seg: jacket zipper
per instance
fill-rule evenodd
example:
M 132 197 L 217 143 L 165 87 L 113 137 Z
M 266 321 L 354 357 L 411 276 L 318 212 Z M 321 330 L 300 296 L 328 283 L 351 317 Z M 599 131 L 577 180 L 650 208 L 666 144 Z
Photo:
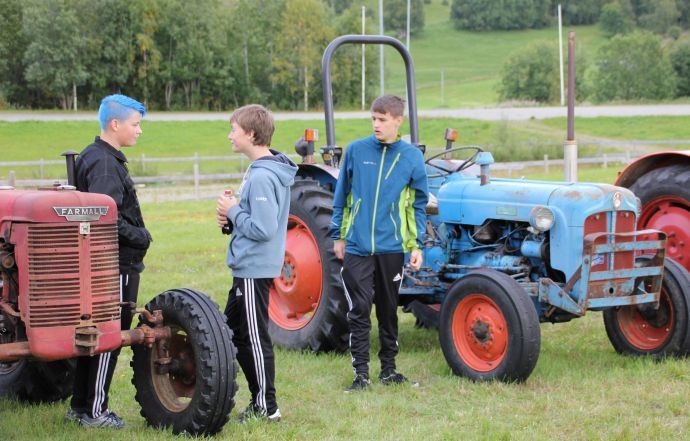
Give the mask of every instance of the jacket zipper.
M 393 162 L 385 176 L 384 180 L 387 180 L 394 168 L 400 157 L 400 153 L 398 153 L 395 158 Z
M 381 160 L 378 177 L 377 185 L 375 195 L 374 209 L 373 211 L 371 233 L 371 242 L 372 248 L 371 255 L 374 255 L 375 251 L 375 224 L 377 209 L 380 186 L 383 168 L 387 146 L 384 146 L 382 151 Z

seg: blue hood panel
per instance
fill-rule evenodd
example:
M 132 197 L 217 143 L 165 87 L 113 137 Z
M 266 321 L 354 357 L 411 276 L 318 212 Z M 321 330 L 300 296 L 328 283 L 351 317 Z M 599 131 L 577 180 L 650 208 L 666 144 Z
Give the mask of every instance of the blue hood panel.
M 627 189 L 606 184 L 574 183 L 566 183 L 501 179 L 493 179 L 489 184 L 481 186 L 478 178 L 466 178 L 454 175 L 438 190 L 439 208 L 439 221 L 447 223 L 481 225 L 488 219 L 498 219 L 528 222 L 531 209 L 538 204 L 551 208 L 558 219 L 566 222 L 568 226 L 584 226 L 584 221 L 590 214 L 603 211 L 613 211 L 613 195 L 617 192 L 621 192 L 622 204 L 618 210 L 636 211 L 636 197 Z

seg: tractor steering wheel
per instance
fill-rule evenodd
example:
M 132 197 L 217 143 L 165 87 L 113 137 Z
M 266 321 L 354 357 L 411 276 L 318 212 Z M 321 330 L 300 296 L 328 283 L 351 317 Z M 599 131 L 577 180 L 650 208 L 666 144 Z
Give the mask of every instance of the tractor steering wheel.
M 444 174 L 452 174 L 463 170 L 471 166 L 475 163 L 477 156 L 485 150 L 478 146 L 460 146 L 445 150 L 431 156 L 425 160 L 425 164 L 430 166 L 439 170 Z M 445 154 L 457 151 L 462 151 L 465 150 L 474 150 L 474 152 L 464 161 L 454 169 L 449 170 L 439 165 L 432 163 L 431 161 L 440 157 Z

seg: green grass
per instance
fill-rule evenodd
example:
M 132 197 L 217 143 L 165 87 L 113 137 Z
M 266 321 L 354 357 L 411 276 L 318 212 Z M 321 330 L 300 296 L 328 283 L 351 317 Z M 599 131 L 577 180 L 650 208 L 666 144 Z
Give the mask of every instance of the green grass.
M 430 148 L 439 148 L 444 145 L 443 134 L 446 127 L 456 128 L 459 132 L 459 139 L 456 145 L 480 145 L 492 151 L 498 161 L 542 159 L 545 153 L 552 158 L 561 157 L 566 124 L 564 118 L 521 121 L 488 121 L 442 118 L 420 118 L 420 140 Z M 149 175 L 192 174 L 192 162 L 147 164 L 145 173 L 137 161 L 142 155 L 152 158 L 233 155 L 227 137 L 228 123 L 222 121 L 212 122 L 196 122 L 192 121 L 172 122 L 145 121 L 143 125 L 144 132 L 136 147 L 124 149 L 131 162 L 133 175 Z M 29 161 L 62 159 L 59 154 L 66 150 L 82 150 L 98 132 L 97 122 L 29 122 L 0 122 L 0 161 Z M 583 143 L 579 153 L 581 157 L 619 150 L 616 146 L 584 146 L 585 141 L 690 139 L 690 116 L 672 117 L 581 118 L 576 120 L 576 138 Z M 307 127 L 320 129 L 320 138 L 317 147 L 327 143 L 323 120 L 307 121 L 277 121 L 273 145 L 284 152 L 294 153 L 293 145 Z M 345 146 L 349 141 L 371 134 L 370 123 L 366 118 L 361 120 L 335 120 L 336 145 Z M 200 164 L 200 173 L 223 173 L 241 170 L 247 163 L 216 161 L 205 161 Z M 38 166 L 22 167 L 0 167 L 0 181 L 6 180 L 11 169 L 19 179 L 39 178 Z M 45 166 L 44 176 L 51 179 L 65 179 L 64 165 Z M 640 151 L 666 148 L 642 145 Z M 667 148 L 689 148 L 687 144 Z M 409 132 L 407 122 L 403 128 L 403 133 Z
M 461 31 L 454 29 L 450 20 L 448 6 L 443 6 L 440 0 L 435 0 L 425 7 L 425 28 L 421 35 L 410 39 L 410 49 L 414 62 L 416 74 L 418 107 L 423 109 L 446 107 L 450 108 L 488 106 L 494 105 L 499 101 L 497 91 L 502 67 L 511 55 L 530 44 L 543 41 L 558 45 L 558 28 L 554 27 L 536 30 L 479 32 Z M 388 47 L 385 51 L 386 67 L 386 92 L 404 95 L 405 91 L 404 63 L 394 49 Z M 567 31 L 576 31 L 577 47 L 592 56 L 606 40 L 597 26 L 577 26 L 563 28 L 563 38 L 567 40 Z M 441 93 L 441 70 L 444 76 L 443 104 Z M 563 58 L 567 61 L 567 51 Z
M 541 354 L 535 370 L 525 384 L 475 383 L 452 375 L 445 361 L 435 331 L 414 329 L 412 316 L 401 313 L 398 366 L 405 374 L 421 382 L 420 388 L 374 386 L 370 392 L 352 395 L 341 393 L 352 379 L 349 355 L 319 355 L 276 350 L 277 379 L 276 384 L 283 421 L 275 426 L 256 422 L 243 427 L 236 422 L 237 414 L 249 400 L 246 382 L 239 376 L 240 389 L 231 421 L 218 436 L 218 440 L 330 440 L 353 439 L 376 440 L 549 440 L 553 439 L 594 440 L 680 439 L 686 437 L 690 427 L 690 407 L 686 404 L 690 391 L 690 360 L 658 361 L 617 356 L 607 339 L 600 313 L 590 313 L 584 318 L 557 325 L 543 324 Z M 224 308 L 231 277 L 223 262 L 227 239 L 216 230 L 212 200 L 186 203 L 143 204 L 143 212 L 154 238 L 142 278 L 140 305 L 165 289 L 184 286 L 203 290 Z M 115 375 L 111 395 L 111 407 L 127 420 L 128 428 L 119 432 L 87 430 L 62 422 L 67 403 L 31 406 L 7 400 L 0 400 L 0 432 L 5 440 L 54 439 L 58 440 L 129 439 L 167 440 L 182 439 L 167 432 L 147 428 L 135 401 L 129 365 L 131 351 L 126 348 L 121 356 Z M 378 346 L 375 322 L 371 350 L 374 361 Z M 373 362 L 371 374 L 378 375 L 378 364 Z

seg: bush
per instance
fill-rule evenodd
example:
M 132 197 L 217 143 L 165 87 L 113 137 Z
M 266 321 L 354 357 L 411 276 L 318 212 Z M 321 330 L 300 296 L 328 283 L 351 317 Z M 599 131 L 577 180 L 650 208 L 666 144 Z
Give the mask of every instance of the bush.
M 627 34 L 630 30 L 630 23 L 627 18 L 620 3 L 617 1 L 608 4 L 603 7 L 599 21 L 605 35 L 610 38 L 618 34 Z
M 682 29 L 678 26 L 672 26 L 668 28 L 667 32 L 668 36 L 674 39 L 674 40 L 678 40 L 682 32 Z
M 677 87 L 676 96 L 690 96 L 690 42 L 688 42 L 675 49 L 670 55 L 670 61 L 677 78 Z
M 457 29 L 482 30 L 505 30 L 538 28 L 546 26 L 551 22 L 550 0 L 505 0 L 501 1 L 469 0 L 453 0 L 451 6 L 451 20 Z
M 557 52 L 553 45 L 545 43 L 538 43 L 530 46 L 512 56 L 503 66 L 501 76 L 501 83 L 499 92 L 502 99 L 531 100 L 542 102 L 553 101 L 558 91 L 558 80 L 559 76 Z
M 655 100 L 671 98 L 675 94 L 676 84 L 675 75 L 669 59 L 664 56 L 659 38 L 648 32 L 639 32 L 633 34 L 616 36 L 600 48 L 596 61 L 596 67 L 591 73 L 591 78 L 594 97 L 597 101 L 650 99 Z

